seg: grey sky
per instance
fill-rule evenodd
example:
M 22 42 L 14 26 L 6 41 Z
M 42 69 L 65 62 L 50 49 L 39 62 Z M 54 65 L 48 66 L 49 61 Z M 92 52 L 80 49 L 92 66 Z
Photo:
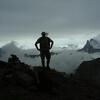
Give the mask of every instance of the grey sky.
M 21 38 L 29 38 L 38 34 L 40 34 L 40 32 L 45 31 L 50 32 L 51 35 L 55 37 L 62 37 L 62 38 L 69 35 L 70 34 L 74 35 L 81 34 L 90 34 L 97 33 L 98 35 L 100 28 L 100 0 L 0 0 L 0 39 L 3 40 L 3 39 L 6 40 L 12 39 L 10 40 Z

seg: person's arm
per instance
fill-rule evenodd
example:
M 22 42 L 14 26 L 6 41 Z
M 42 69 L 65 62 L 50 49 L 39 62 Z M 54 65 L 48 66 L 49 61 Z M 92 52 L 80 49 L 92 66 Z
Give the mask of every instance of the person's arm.
M 37 50 L 40 50 L 38 46 L 39 42 L 39 39 L 35 42 L 35 46 Z
M 52 48 L 54 43 L 53 40 L 50 39 L 51 45 L 50 46 L 50 50 Z

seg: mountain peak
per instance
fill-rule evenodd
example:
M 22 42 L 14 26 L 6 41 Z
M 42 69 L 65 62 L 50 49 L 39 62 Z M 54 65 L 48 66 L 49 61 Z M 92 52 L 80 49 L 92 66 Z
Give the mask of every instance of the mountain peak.
M 17 54 L 21 51 L 21 49 L 17 47 L 17 45 L 16 41 L 12 41 L 2 47 L 1 48 L 3 52 L 7 53 L 8 51 L 8 54 L 14 54 L 12 53 Z
M 100 52 L 100 43 L 95 39 L 90 39 L 89 41 L 88 39 L 84 47 L 78 51 L 84 51 L 89 53 Z
M 2 49 L 10 49 L 8 48 L 13 49 L 15 49 L 13 48 L 17 49 L 19 48 L 15 45 L 18 44 L 14 41 L 12 41 L 2 47 Z

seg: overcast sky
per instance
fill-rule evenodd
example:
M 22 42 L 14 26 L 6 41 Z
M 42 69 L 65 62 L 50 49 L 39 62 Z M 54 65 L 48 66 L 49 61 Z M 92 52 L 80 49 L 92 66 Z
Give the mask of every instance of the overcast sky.
M 51 37 L 56 38 L 69 38 L 70 40 L 70 35 L 74 36 L 78 36 L 82 38 L 79 39 L 83 39 L 82 36 L 86 37 L 85 39 L 87 39 L 87 37 L 90 37 L 93 35 L 98 34 L 100 33 L 100 0 L 0 0 L 0 38 L 1 42 L 13 40 L 31 40 L 32 42 L 33 37 L 38 38 L 38 37 L 42 31 L 44 31 L 49 32 Z

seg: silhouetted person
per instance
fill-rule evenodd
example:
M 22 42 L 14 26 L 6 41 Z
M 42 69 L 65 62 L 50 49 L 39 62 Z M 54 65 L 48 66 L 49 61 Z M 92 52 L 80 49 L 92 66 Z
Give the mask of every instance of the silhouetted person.
M 49 65 L 51 56 L 50 49 L 52 48 L 53 44 L 53 40 L 51 40 L 48 36 L 47 38 L 47 33 L 43 32 L 41 33 L 42 37 L 41 37 L 36 41 L 35 45 L 38 51 L 39 50 L 40 51 L 40 55 L 43 68 L 44 66 L 45 68 L 45 57 L 47 60 L 47 68 L 49 68 Z M 39 43 L 39 47 L 38 45 Z

